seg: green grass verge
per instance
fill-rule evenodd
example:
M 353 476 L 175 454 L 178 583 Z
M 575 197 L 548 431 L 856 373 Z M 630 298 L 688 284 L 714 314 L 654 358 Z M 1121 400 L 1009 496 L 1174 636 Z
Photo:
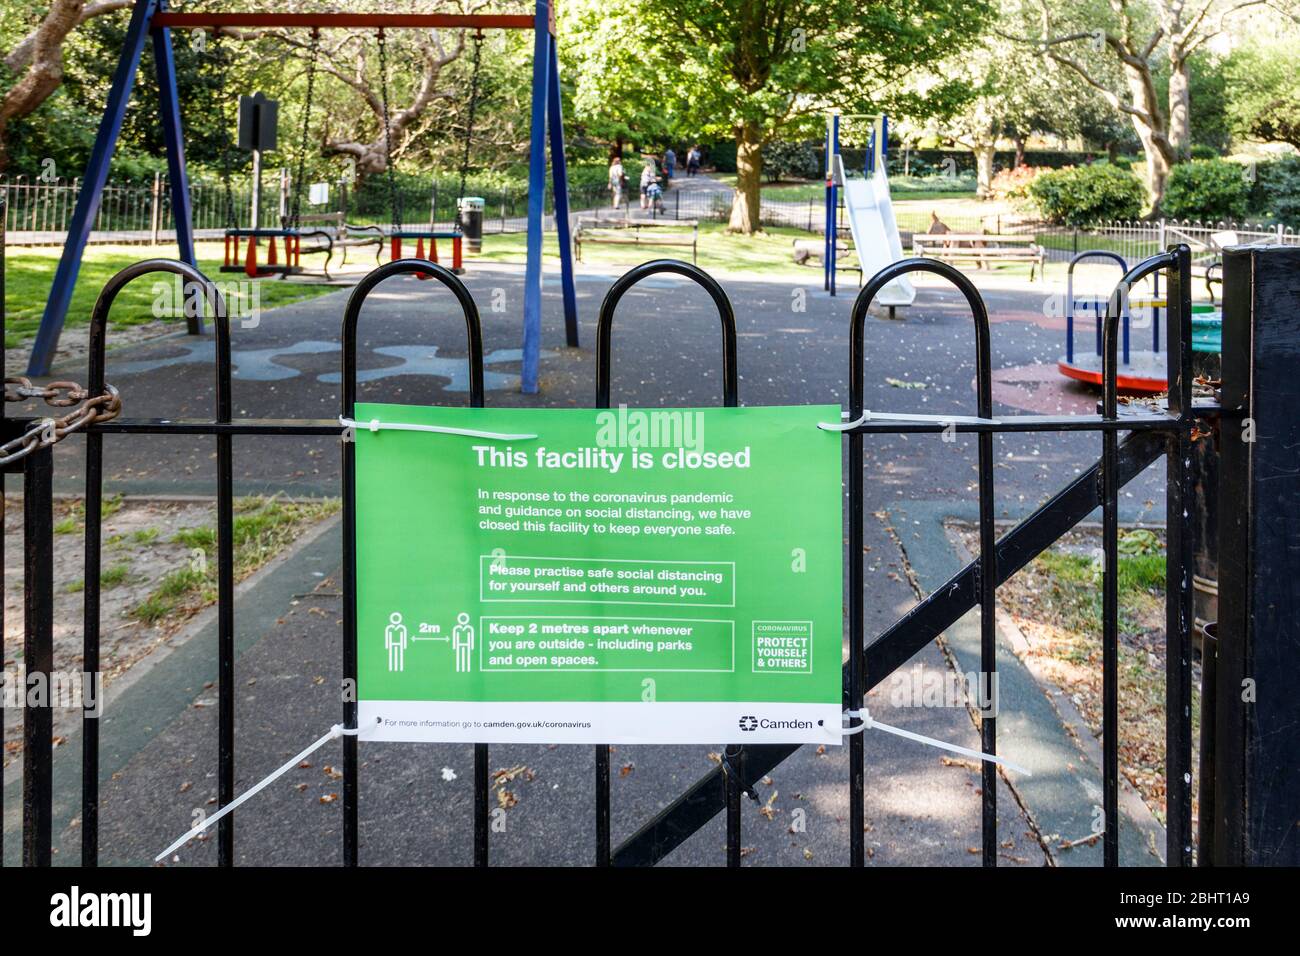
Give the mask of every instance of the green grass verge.
M 1102 596 L 1100 565 L 1089 557 L 1048 550 L 1034 559 L 1051 578 L 1052 596 L 1066 627 L 1079 633 L 1089 633 L 1100 618 Z M 1131 613 L 1155 602 L 1162 602 L 1165 582 L 1165 557 L 1163 553 L 1121 556 L 1118 563 L 1119 622 L 1121 629 L 1132 630 L 1136 625 Z
M 12 247 L 6 251 L 6 347 L 18 348 L 37 331 L 62 249 Z M 64 328 L 73 328 L 87 324 L 96 298 L 107 281 L 125 266 L 142 259 L 177 256 L 176 246 L 127 246 L 106 245 L 87 247 L 75 287 Z M 125 326 L 147 323 L 159 318 L 183 324 L 183 316 L 157 315 L 155 305 L 161 299 L 156 283 L 168 281 L 163 275 L 138 279 L 121 290 L 110 315 L 110 325 Z M 255 280 L 261 308 L 267 309 L 334 291 L 331 287 L 269 280 Z M 201 242 L 196 248 L 200 269 L 215 281 L 243 280 L 243 276 L 220 273 L 222 246 L 217 242 Z M 230 288 L 238 299 L 252 295 L 251 287 L 241 282 Z M 232 315 L 237 302 L 231 302 Z
M 234 505 L 233 535 L 235 580 L 240 580 L 266 563 L 294 540 L 307 525 L 334 514 L 341 505 L 337 499 L 293 501 L 278 497 L 237 498 Z M 152 625 L 176 612 L 193 611 L 213 602 L 216 596 L 216 530 L 211 525 L 178 530 L 170 541 L 203 553 L 190 558 L 187 566 L 168 573 L 146 598 L 130 610 L 130 616 Z

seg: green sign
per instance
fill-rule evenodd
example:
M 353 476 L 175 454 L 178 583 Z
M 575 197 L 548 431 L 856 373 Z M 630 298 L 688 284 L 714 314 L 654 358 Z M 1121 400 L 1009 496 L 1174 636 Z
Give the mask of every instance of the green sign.
M 840 742 L 842 617 L 841 435 L 816 426 L 840 418 L 838 406 L 682 409 L 476 409 L 367 404 L 356 408 L 357 619 L 358 693 L 366 740 L 583 743 Z

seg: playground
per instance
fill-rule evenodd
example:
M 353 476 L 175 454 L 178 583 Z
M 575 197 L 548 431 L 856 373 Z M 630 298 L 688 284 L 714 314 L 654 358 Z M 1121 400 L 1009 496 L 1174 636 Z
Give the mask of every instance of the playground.
M 1285 678 L 1298 663 L 1284 621 L 1248 609 L 1294 605 L 1270 580 L 1296 569 L 1285 533 L 1296 515 L 1294 329 L 1266 336 L 1295 294 L 1297 233 L 1279 213 L 1270 167 L 1242 193 L 1241 218 L 1165 216 L 1188 198 L 1178 172 L 1132 171 L 1113 123 L 1096 129 L 1042 107 L 971 138 L 989 103 L 919 107 L 936 88 L 896 79 L 913 58 L 937 78 L 1009 43 L 1010 25 L 940 0 L 954 20 L 875 57 L 898 96 L 873 99 L 827 64 L 770 64 L 782 82 L 810 83 L 808 116 L 748 120 L 736 77 L 709 79 L 703 56 L 663 91 L 636 70 L 659 46 L 609 52 L 603 15 L 589 3 L 320 10 L 134 0 L 104 36 L 72 35 L 108 66 L 76 178 L 0 180 L 0 321 L 5 357 L 2 864 L 8 866 L 631 866 L 1150 868 L 1294 863 L 1295 787 L 1258 770 L 1296 755 Z M 1052 76 L 1041 92 L 1077 112 L 1109 102 Z M 18 116 L 7 177 L 49 143 Z M 34 701 L 33 676 L 95 700 Z M 114 181 L 145 155 L 152 174 L 115 194 Z M 732 24 L 734 5 L 703 3 L 696 20 Z M 1263 685 L 1258 709 L 1237 690 L 1245 679 Z

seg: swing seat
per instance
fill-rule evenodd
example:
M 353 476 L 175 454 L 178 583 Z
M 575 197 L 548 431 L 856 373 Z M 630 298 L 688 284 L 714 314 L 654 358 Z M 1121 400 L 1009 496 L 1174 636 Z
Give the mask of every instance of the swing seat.
M 301 257 L 303 253 L 329 252 L 329 235 L 317 230 L 227 228 L 224 233 L 224 256 L 220 271 L 226 273 L 242 273 L 251 278 L 302 274 Z M 267 240 L 266 257 L 264 262 L 259 262 L 258 244 L 261 239 Z M 324 239 L 326 244 L 317 243 L 304 249 L 301 242 L 304 237 L 312 239 Z M 284 260 L 279 258 L 282 249 Z
M 443 230 L 432 229 L 426 230 L 418 230 L 403 229 L 389 231 L 385 233 L 389 249 L 390 260 L 395 261 L 404 257 L 403 252 L 404 241 L 415 240 L 414 258 L 427 260 L 439 265 L 437 239 L 450 240 L 452 244 L 452 262 L 451 271 L 457 275 L 464 274 L 462 249 L 463 233 L 457 229 Z M 379 262 L 382 256 L 383 246 L 376 253 L 376 261 Z M 429 276 L 416 274 L 419 279 L 429 279 Z M 428 240 L 428 255 L 425 254 L 425 240 Z

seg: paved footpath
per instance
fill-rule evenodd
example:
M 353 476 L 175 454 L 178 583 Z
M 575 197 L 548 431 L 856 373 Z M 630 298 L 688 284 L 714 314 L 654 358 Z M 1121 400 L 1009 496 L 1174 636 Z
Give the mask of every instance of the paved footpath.
M 189 638 L 109 701 L 104 730 L 102 840 L 104 862 L 147 862 L 216 794 L 215 625 L 200 619 Z M 340 660 L 339 541 L 336 525 L 242 589 L 236 615 L 240 653 L 236 670 L 238 791 L 247 788 L 337 720 Z M 849 293 L 833 299 L 820 292 L 820 271 L 810 269 L 807 286 L 723 278 L 737 312 L 741 398 L 745 404 L 847 403 Z M 472 834 L 471 750 L 462 746 L 363 745 L 362 796 L 363 860 L 373 863 L 469 863 Z M 979 773 L 929 749 L 876 733 L 867 740 L 867 836 L 873 864 L 978 864 Z M 613 401 L 647 405 L 716 405 L 721 394 L 719 325 L 702 290 L 676 279 L 654 278 L 626 296 L 614 326 Z M 868 634 L 878 634 L 915 601 L 892 526 L 907 511 L 957 513 L 975 497 L 974 439 L 943 443 L 938 436 L 881 436 L 867 443 Z M 359 333 L 359 400 L 462 405 L 467 397 L 462 320 L 440 285 L 395 278 L 368 300 Z M 331 419 L 339 414 L 339 331 L 347 290 L 266 313 L 256 328 L 233 328 L 236 417 Z M 974 413 L 971 318 L 954 292 L 928 285 L 900 322 L 871 317 L 866 326 L 866 401 L 872 410 Z M 579 407 L 594 401 L 594 316 L 613 275 L 585 269 L 577 282 L 583 348 L 564 348 L 557 276 L 546 277 L 541 395 L 518 393 L 521 268 L 475 265 L 465 279 L 483 310 L 489 405 Z M 589 863 L 593 857 L 592 747 L 493 747 L 492 769 L 523 768 L 508 782 L 507 832 L 493 835 L 492 862 Z M 768 811 L 746 805 L 746 863 L 843 864 L 847 858 L 847 750 L 803 748 L 758 789 Z M 245 863 L 320 863 L 340 860 L 340 747 L 333 744 L 237 814 L 237 857 Z M 1061 347 L 1060 322 L 1043 318 L 1042 291 L 989 290 L 999 411 L 1088 411 L 1095 399 L 1047 374 Z M 179 335 L 112 352 L 107 368 L 130 417 L 208 417 L 213 407 L 212 341 Z M 215 451 L 211 438 L 110 438 L 106 442 L 109 489 L 139 494 L 212 494 Z M 999 438 L 996 477 L 999 514 L 1015 518 L 1044 500 L 1097 457 L 1100 441 L 1092 435 Z M 614 755 L 614 836 L 619 841 L 714 765 L 707 747 L 620 747 Z M 234 443 L 238 493 L 339 494 L 338 441 L 331 439 L 241 438 Z M 887 680 L 868 702 L 879 719 L 973 748 L 979 739 L 964 707 L 895 707 Z M 1043 865 L 1047 858 L 1005 782 L 999 795 L 1004 864 Z M 75 794 L 78 739 L 58 750 L 62 860 L 76 856 Z M 724 857 L 720 816 L 668 858 L 671 864 L 718 864 Z M 1160 476 L 1147 475 L 1124 501 L 1130 515 L 1160 514 Z M 79 490 L 79 446 L 59 449 L 57 481 L 67 491 Z M 6 855 L 15 848 L 17 798 L 10 779 L 5 792 Z M 182 850 L 179 863 L 210 864 L 216 858 L 212 840 Z M 933 644 L 908 665 L 928 672 L 948 666 Z M 927 546 L 952 558 L 940 527 L 926 525 Z M 790 832 L 794 809 L 804 809 L 807 828 Z M 62 368 L 58 377 L 84 377 L 84 368 Z

